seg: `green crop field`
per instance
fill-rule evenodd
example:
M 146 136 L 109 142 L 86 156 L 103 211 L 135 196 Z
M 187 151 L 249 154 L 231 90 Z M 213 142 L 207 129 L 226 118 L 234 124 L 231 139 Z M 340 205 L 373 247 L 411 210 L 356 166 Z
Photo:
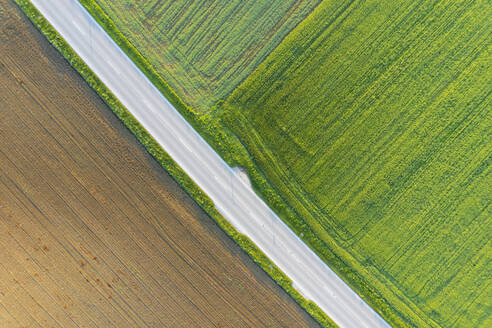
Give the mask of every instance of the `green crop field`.
M 297 25 L 321 0 L 284 0 L 280 1 L 262 0 L 257 1 L 227 0 L 210 1 L 166 0 L 137 1 L 133 0 L 95 0 L 99 5 L 134 46 L 144 55 L 163 78 L 189 105 L 206 110 L 211 104 L 227 94 L 254 69 L 291 29 Z
M 395 311 L 401 313 L 408 325 L 452 327 L 492 327 L 490 282 L 492 251 L 491 173 L 492 137 L 492 6 L 490 1 L 375 1 L 325 1 L 285 39 L 261 65 L 230 96 L 224 107 L 234 119 L 228 121 L 268 179 L 290 205 L 327 244 L 333 243 L 334 252 L 353 268 L 368 287 L 379 291 Z
M 79 0 L 88 8 L 95 8 L 95 1 L 114 22 L 114 27 L 101 15 L 99 20 L 107 30 L 119 30 L 122 34 L 112 34 L 149 77 L 220 153 L 229 163 L 246 167 L 255 188 L 286 222 L 344 279 L 393 326 L 426 327 L 492 327 L 491 277 L 492 247 L 491 179 L 492 142 L 492 5 L 490 1 L 412 0 L 381 1 L 375 0 L 193 1 Z M 137 51 L 147 59 L 146 64 Z

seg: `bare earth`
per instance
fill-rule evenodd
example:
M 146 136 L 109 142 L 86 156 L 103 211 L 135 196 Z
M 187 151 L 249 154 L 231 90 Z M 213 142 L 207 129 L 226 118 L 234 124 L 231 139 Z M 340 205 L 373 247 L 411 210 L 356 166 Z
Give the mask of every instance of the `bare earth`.
M 89 87 L 28 21 L 11 0 L 0 0 L 0 327 L 312 327 L 317 325 L 299 306 L 244 254 L 150 157 Z

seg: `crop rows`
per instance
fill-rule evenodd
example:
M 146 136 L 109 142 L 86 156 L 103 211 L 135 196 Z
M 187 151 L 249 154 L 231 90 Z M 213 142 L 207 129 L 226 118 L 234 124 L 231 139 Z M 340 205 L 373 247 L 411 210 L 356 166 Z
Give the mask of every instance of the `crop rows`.
M 232 0 L 209 1 L 203 0 L 197 1 L 177 0 L 125 1 L 95 0 L 112 19 L 115 24 L 128 39 L 150 62 L 166 81 L 188 104 L 206 111 L 213 103 L 226 95 L 255 68 L 292 28 L 296 25 L 315 7 L 319 0 L 253 1 Z
M 485 327 L 490 325 L 490 309 L 486 305 L 490 290 L 486 278 L 492 249 L 490 243 L 490 183 L 492 75 L 491 46 L 492 34 L 490 16 L 480 14 L 492 10 L 488 2 L 423 1 L 363 2 L 327 1 L 286 38 L 246 81 L 237 88 L 225 104 L 230 117 L 241 117 L 248 122 L 228 121 L 259 166 L 279 192 L 325 242 L 335 241 L 337 246 L 348 252 L 345 261 L 354 265 L 367 284 L 380 291 L 387 287 L 384 297 L 395 311 L 415 313 L 407 318 L 420 327 L 419 316 L 430 326 L 455 327 Z M 403 298 L 405 304 L 399 306 L 395 296 Z

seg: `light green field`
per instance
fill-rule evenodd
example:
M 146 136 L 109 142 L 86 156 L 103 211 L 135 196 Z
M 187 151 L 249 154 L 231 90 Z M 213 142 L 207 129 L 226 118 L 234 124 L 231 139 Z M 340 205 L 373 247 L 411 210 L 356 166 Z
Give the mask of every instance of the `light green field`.
M 234 92 L 225 104 L 230 124 L 247 147 L 257 164 L 279 193 L 328 245 L 334 242 L 333 251 L 356 271 L 368 288 L 362 287 L 364 295 L 373 287 L 410 325 L 452 327 L 491 327 L 491 270 L 492 248 L 491 174 L 492 137 L 492 4 L 488 1 L 326 1 L 284 40 L 267 59 Z M 379 303 L 374 297 L 370 303 Z
M 311 0 L 261 1 L 175 1 L 95 0 L 111 18 L 122 33 L 150 63 L 156 71 L 194 111 L 187 111 L 182 102 L 175 105 L 203 133 L 207 139 L 231 164 L 246 166 L 255 187 L 283 219 L 372 306 L 393 326 L 434 327 L 492 327 L 491 275 L 492 249 L 491 177 L 492 143 L 492 21 L 490 1 L 421 0 L 367 1 L 327 0 L 322 2 Z M 144 70 L 155 84 L 158 79 L 148 70 Z
M 206 111 L 211 104 L 225 96 L 255 68 L 282 39 L 296 25 L 318 4 L 320 0 L 284 0 L 280 1 L 260 0 L 251 1 L 235 0 L 199 1 L 175 0 L 153 0 L 147 1 L 125 0 L 96 0 L 130 42 L 147 58 L 157 71 L 166 81 L 188 104 Z

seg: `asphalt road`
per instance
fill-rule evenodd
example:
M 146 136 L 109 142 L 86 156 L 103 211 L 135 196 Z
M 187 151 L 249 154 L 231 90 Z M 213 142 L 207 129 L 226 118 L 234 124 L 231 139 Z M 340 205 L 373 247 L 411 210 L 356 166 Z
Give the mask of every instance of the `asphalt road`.
M 95 73 L 166 151 L 212 200 L 217 208 L 236 228 L 240 232 L 248 236 L 294 283 L 294 287 L 303 295 L 314 302 L 341 327 L 390 327 L 308 247 L 294 234 L 196 132 L 112 40 L 76 0 L 30 0 Z

